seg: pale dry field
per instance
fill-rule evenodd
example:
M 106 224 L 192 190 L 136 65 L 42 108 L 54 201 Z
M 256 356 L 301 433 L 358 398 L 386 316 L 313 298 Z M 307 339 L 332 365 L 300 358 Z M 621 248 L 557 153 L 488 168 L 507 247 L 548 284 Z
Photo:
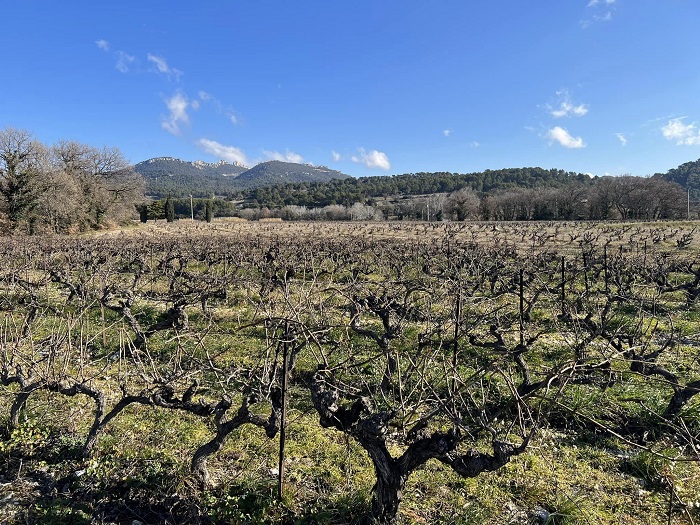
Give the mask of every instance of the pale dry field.
M 447 242 L 451 240 L 459 244 L 470 243 L 491 246 L 509 246 L 523 253 L 546 250 L 571 255 L 581 251 L 582 247 L 606 247 L 610 253 L 674 252 L 679 250 L 696 251 L 700 248 L 700 234 L 697 221 L 651 222 L 489 222 L 482 221 L 454 222 L 422 222 L 414 221 L 392 222 L 287 222 L 279 220 L 250 221 L 221 218 L 209 223 L 182 220 L 170 223 L 161 220 L 136 227 L 105 232 L 104 235 L 173 235 L 197 233 L 210 236 L 221 235 L 238 235 L 242 237 L 318 238 L 380 240 L 394 240 Z

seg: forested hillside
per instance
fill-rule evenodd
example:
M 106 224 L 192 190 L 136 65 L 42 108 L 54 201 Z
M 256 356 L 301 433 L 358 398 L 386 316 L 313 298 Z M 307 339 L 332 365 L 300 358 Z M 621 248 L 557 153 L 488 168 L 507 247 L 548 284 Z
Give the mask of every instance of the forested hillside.
M 658 173 L 653 176 L 659 178 L 680 184 L 682 186 L 686 189 L 691 191 L 692 197 L 697 198 L 700 194 L 700 159 L 685 163 L 676 168 L 670 169 L 667 173 L 663 174 Z
M 184 197 L 192 194 L 197 197 L 207 197 L 213 194 L 220 195 L 228 193 L 232 186 L 232 180 L 248 169 L 247 167 L 222 161 L 214 163 L 207 163 L 199 161 L 190 162 L 168 157 L 159 157 L 140 162 L 134 166 L 134 170 L 143 176 L 147 184 L 147 194 L 157 196 L 165 196 Z
M 148 160 L 135 165 L 134 169 L 144 177 L 147 183 L 147 194 L 156 197 L 172 197 L 179 198 L 192 196 L 206 198 L 216 195 L 234 197 L 247 189 L 263 186 L 307 182 L 318 182 L 325 183 L 334 179 L 348 179 L 350 176 L 327 167 L 277 161 L 263 162 L 250 169 L 238 164 L 232 164 L 222 161 L 216 163 L 190 162 L 168 157 L 161 157 Z
M 453 192 L 466 186 L 477 192 L 487 193 L 508 188 L 560 187 L 574 181 L 586 184 L 590 182 L 590 176 L 559 170 L 547 170 L 540 168 L 513 168 L 464 174 L 444 172 L 349 178 L 327 182 L 303 183 L 261 187 L 242 192 L 242 198 L 247 201 L 269 206 L 291 205 L 320 206 L 361 202 L 368 198 L 386 197 L 396 195 L 420 195 L 438 193 Z

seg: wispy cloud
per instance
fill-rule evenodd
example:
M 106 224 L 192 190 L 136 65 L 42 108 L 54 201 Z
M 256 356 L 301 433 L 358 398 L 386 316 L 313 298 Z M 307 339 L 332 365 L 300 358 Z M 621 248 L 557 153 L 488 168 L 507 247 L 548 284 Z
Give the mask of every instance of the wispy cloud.
M 339 162 L 342 158 L 341 154 L 333 150 L 331 153 L 332 158 L 334 162 Z
M 547 137 L 550 141 L 557 142 L 564 147 L 574 149 L 584 148 L 586 145 L 581 137 L 574 138 L 568 131 L 561 127 L 557 126 L 548 131 Z
M 450 137 L 453 132 L 453 130 L 451 129 L 444 129 L 443 132 L 442 132 L 445 137 Z
M 585 29 L 591 26 L 592 22 L 607 22 L 612 20 L 614 7 L 616 0 L 589 0 L 587 7 L 594 11 L 589 18 L 580 21 L 581 27 Z
M 112 54 L 115 58 L 115 68 L 122 73 L 127 73 L 130 69 L 131 65 L 135 62 L 136 58 L 121 50 L 115 50 Z M 101 39 L 94 42 L 97 47 L 103 51 L 109 53 L 111 49 L 110 43 L 107 40 Z
M 215 156 L 220 159 L 226 160 L 227 162 L 236 163 L 243 165 L 248 165 L 248 160 L 244 152 L 239 148 L 232 146 L 223 145 L 218 142 L 204 138 L 202 138 L 195 143 L 206 152 Z
M 200 102 L 213 105 L 217 113 L 224 115 L 228 121 L 235 125 L 239 125 L 239 119 L 235 111 L 229 106 L 224 105 L 221 101 L 206 91 L 199 91 L 198 94 Z
M 624 134 L 620 133 L 615 133 L 616 137 L 618 138 L 620 142 L 623 147 L 626 146 L 628 141 Z
M 165 103 L 169 111 L 169 115 L 161 121 L 162 128 L 174 135 L 180 135 L 181 133 L 180 125 L 189 123 L 189 118 L 187 113 L 187 109 L 190 105 L 190 104 L 186 96 L 181 92 L 177 92 L 170 98 L 165 100 Z
M 388 156 L 383 152 L 377 150 L 373 150 L 366 152 L 363 148 L 359 148 L 359 156 L 353 155 L 350 159 L 356 163 L 363 164 L 370 168 L 376 168 L 388 171 L 391 169 L 391 165 Z
M 109 42 L 103 39 L 102 39 L 95 41 L 95 43 L 99 49 L 103 50 L 103 51 L 107 52 L 110 50 L 110 46 Z
M 545 106 L 547 110 L 553 118 L 576 117 L 580 117 L 586 115 L 588 112 L 588 106 L 584 104 L 574 104 L 567 90 L 557 91 L 559 99 L 556 106 L 547 105 Z
M 117 70 L 123 73 L 127 73 L 129 70 L 131 64 L 135 61 L 135 57 L 128 54 L 122 51 L 116 51 L 115 54 L 117 58 L 115 66 Z
M 271 160 L 276 160 L 286 162 L 299 163 L 303 163 L 304 161 L 303 157 L 300 155 L 287 149 L 284 154 L 276 151 L 263 150 L 263 154 Z
M 685 124 L 683 121 L 685 117 L 668 120 L 667 124 L 661 128 L 662 133 L 665 138 L 669 140 L 675 140 L 677 145 L 684 145 L 688 146 L 695 145 L 700 145 L 700 133 L 695 123 Z
M 478 148 L 482 145 L 480 143 L 476 141 L 472 141 L 470 144 L 470 147 L 474 148 Z
M 170 67 L 165 59 L 161 57 L 148 53 L 147 57 L 148 61 L 155 65 L 158 72 L 165 75 L 170 79 L 175 78 L 173 79 L 178 80 L 183 73 L 179 70 L 175 68 Z

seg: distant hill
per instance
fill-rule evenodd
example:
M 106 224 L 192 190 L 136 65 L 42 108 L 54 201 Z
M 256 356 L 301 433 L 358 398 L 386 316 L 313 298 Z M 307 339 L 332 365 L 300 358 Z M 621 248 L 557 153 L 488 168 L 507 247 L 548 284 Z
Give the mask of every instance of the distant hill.
M 238 186 L 247 188 L 256 187 L 295 183 L 314 182 L 328 182 L 334 179 L 346 179 L 351 178 L 350 176 L 323 166 L 314 166 L 306 164 L 301 164 L 285 162 L 273 160 L 261 163 L 241 174 L 236 181 Z
M 214 163 L 208 163 L 200 161 L 191 162 L 169 157 L 159 157 L 140 162 L 133 169 L 144 177 L 147 187 L 147 194 L 157 197 L 183 197 L 191 195 L 198 197 L 208 197 L 212 195 L 235 195 L 243 190 L 270 185 L 309 182 L 327 182 L 333 179 L 344 179 L 350 176 L 326 167 L 275 161 L 264 162 L 250 169 L 240 164 L 233 164 L 222 161 Z
M 653 176 L 655 177 L 662 178 L 669 181 L 678 183 L 687 190 L 692 190 L 693 198 L 700 196 L 700 159 L 685 163 L 675 168 L 670 169 L 664 174 L 658 173 Z
M 192 195 L 199 197 L 207 197 L 213 194 L 224 194 L 231 190 L 233 180 L 248 169 L 246 166 L 224 162 L 208 163 L 200 161 L 191 162 L 169 157 L 159 157 L 140 162 L 134 166 L 134 170 L 144 177 L 147 187 L 147 194 L 157 196 L 165 196 L 182 197 Z

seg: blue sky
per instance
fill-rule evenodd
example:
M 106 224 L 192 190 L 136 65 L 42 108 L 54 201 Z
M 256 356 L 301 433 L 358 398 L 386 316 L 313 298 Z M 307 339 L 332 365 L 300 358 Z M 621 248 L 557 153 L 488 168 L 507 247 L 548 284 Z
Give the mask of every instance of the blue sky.
M 273 158 L 328 166 L 356 176 L 432 171 L 468 172 L 509 167 L 539 166 L 596 174 L 653 174 L 700 157 L 700 2 L 696 0 L 302 0 L 203 0 L 197 3 L 156 0 L 84 1 L 14 0 L 3 5 L 1 38 L 0 127 L 24 128 L 49 145 L 65 138 L 97 146 L 116 146 L 134 163 L 161 155 L 208 162 L 224 159 L 250 165 Z

